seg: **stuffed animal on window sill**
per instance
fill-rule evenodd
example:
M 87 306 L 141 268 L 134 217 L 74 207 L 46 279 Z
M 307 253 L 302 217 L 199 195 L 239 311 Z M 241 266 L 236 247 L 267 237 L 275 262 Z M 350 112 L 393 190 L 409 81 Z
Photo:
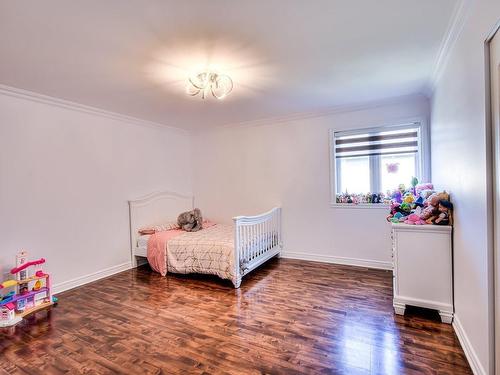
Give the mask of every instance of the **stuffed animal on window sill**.
M 181 213 L 178 217 L 177 221 L 180 228 L 185 231 L 190 232 L 194 232 L 198 231 L 202 229 L 202 224 L 203 220 L 201 210 L 196 207 L 194 210 Z
M 452 225 L 452 213 L 453 207 L 452 203 L 447 200 L 439 200 L 437 211 L 438 209 L 437 215 L 430 217 L 426 222 L 430 224 L 441 225 Z

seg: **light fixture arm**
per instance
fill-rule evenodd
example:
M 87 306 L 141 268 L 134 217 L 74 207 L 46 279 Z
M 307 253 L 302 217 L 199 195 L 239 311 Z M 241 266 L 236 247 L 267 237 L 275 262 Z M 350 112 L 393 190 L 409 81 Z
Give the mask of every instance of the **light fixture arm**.
M 224 99 L 233 89 L 233 81 L 229 76 L 207 71 L 200 73 L 194 77 L 189 78 L 188 81 L 187 93 L 191 96 L 195 96 L 201 93 L 202 100 L 203 98 L 204 100 L 209 91 L 215 99 Z

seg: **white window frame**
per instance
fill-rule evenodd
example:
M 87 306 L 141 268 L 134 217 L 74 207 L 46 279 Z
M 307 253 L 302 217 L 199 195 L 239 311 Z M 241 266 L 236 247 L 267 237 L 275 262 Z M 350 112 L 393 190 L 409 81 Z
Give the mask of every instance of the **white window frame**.
M 339 173 L 338 166 L 336 162 L 335 145 L 335 134 L 342 136 L 353 135 L 371 132 L 376 132 L 401 129 L 411 126 L 419 126 L 418 135 L 419 151 L 416 169 L 418 173 L 419 182 L 431 182 L 430 157 L 430 134 L 427 121 L 423 118 L 413 118 L 379 126 L 368 127 L 345 130 L 329 129 L 329 144 L 330 150 L 329 154 L 330 160 L 330 205 L 334 208 L 358 208 L 381 209 L 387 210 L 387 204 L 349 204 L 336 202 L 337 188 L 337 177 Z M 373 168 L 379 168 L 378 164 L 379 156 L 370 159 L 370 171 Z M 371 186 L 375 186 L 379 185 L 378 181 L 373 181 L 379 177 L 378 174 L 371 173 Z

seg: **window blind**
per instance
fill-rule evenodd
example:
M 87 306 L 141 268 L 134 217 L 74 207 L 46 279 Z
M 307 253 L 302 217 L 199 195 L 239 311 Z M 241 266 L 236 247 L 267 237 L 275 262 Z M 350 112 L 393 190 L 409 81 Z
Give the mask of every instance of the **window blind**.
M 335 142 L 335 154 L 336 158 L 356 157 L 382 155 L 387 155 L 417 153 L 419 150 L 419 125 L 413 126 L 395 130 L 387 130 L 375 132 L 372 131 L 364 133 L 342 135 L 342 131 L 334 134 Z

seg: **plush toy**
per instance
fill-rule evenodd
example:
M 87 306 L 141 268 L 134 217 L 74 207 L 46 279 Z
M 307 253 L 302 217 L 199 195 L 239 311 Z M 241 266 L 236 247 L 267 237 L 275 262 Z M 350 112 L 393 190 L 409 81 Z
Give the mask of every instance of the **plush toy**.
M 404 222 L 406 218 L 407 217 L 400 212 L 398 212 L 394 215 L 394 220 L 395 218 L 396 222 Z
M 432 217 L 434 217 L 437 213 L 436 207 L 429 205 L 423 209 L 421 214 L 420 216 L 422 220 L 428 220 Z
M 422 195 L 420 194 L 424 191 L 432 191 L 433 189 L 433 184 L 431 183 L 423 183 L 415 186 L 416 194 L 417 195 Z M 428 197 L 422 197 L 425 199 Z
M 194 232 L 198 231 L 202 228 L 202 224 L 203 220 L 202 215 L 200 209 L 196 208 L 194 210 L 181 213 L 178 217 L 177 221 L 180 228 L 188 232 Z
M 403 201 L 402 197 L 402 193 L 398 190 L 396 190 L 392 193 L 391 197 L 394 202 L 398 203 L 402 203 Z
M 439 201 L 444 200 L 449 200 L 449 194 L 444 191 L 439 193 L 434 193 L 428 197 L 424 204 L 425 208 L 422 212 L 421 217 L 422 219 L 427 221 L 427 223 L 431 224 L 433 219 L 438 215 L 439 215 L 438 208 Z
M 389 222 L 396 223 L 404 222 L 406 217 L 401 212 L 397 212 L 393 215 L 389 215 L 387 218 L 388 223 Z
M 399 206 L 399 210 L 398 211 L 402 213 L 404 215 L 409 215 L 411 211 L 411 205 L 408 203 L 404 202 Z
M 414 202 L 414 206 L 417 207 L 423 207 L 424 205 L 424 198 L 421 196 L 419 196 Z
M 431 189 L 424 189 L 426 190 L 422 190 L 419 195 L 425 200 L 429 198 L 429 196 L 430 196 L 435 193 L 435 191 Z
M 451 217 L 453 207 L 452 203 L 447 200 L 440 200 L 438 204 L 438 211 L 439 213 L 437 217 L 433 218 L 432 223 L 438 225 L 451 225 L 451 223 L 452 215 Z
M 391 222 L 394 216 L 398 211 L 399 206 L 400 204 L 396 202 L 392 201 L 390 205 L 390 212 L 386 219 L 389 222 Z
M 418 183 L 418 179 L 416 177 L 412 177 L 411 182 L 412 189 L 412 193 L 415 195 L 417 195 L 416 191 L 416 187 Z
M 427 202 L 431 205 L 435 207 L 439 204 L 439 201 L 444 200 L 449 200 L 449 195 L 447 192 L 443 191 L 444 192 L 435 193 L 428 197 Z
M 415 197 L 411 192 L 407 192 L 409 193 L 406 193 L 403 199 L 403 202 L 410 204 L 411 204 L 415 201 Z
M 415 213 L 409 214 L 404 222 L 405 224 L 414 225 L 422 225 L 426 224 L 426 221 L 422 220 L 418 214 Z

